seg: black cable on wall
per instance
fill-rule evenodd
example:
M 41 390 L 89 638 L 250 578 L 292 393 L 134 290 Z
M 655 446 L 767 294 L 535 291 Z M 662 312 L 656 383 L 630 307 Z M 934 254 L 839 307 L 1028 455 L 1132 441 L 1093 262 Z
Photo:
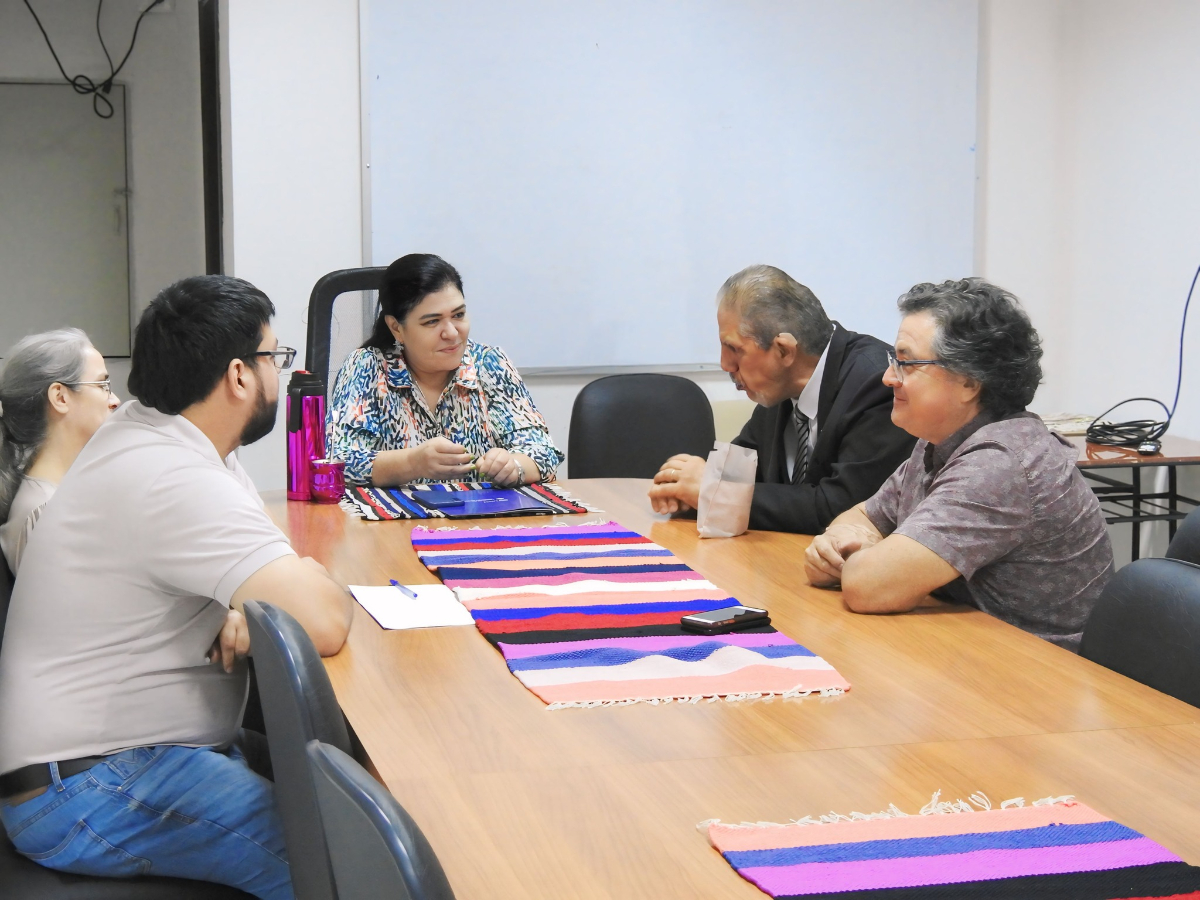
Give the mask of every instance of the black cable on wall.
M 1163 402 L 1155 398 L 1139 397 L 1124 400 L 1111 407 L 1095 419 L 1087 429 L 1086 437 L 1089 442 L 1109 446 L 1138 447 L 1143 444 L 1148 445 L 1146 452 L 1157 452 L 1160 440 L 1167 431 L 1176 410 L 1181 390 L 1184 344 L 1187 316 L 1194 290 L 1200 275 L 1199 266 L 1192 280 L 1185 302 L 1179 338 L 1179 350 L 1176 388 L 1173 402 L 1169 410 Z M 1116 423 L 1102 423 L 1101 419 L 1120 406 L 1139 401 L 1154 403 L 1161 407 L 1166 414 L 1165 420 L 1140 419 Z
M 120 63 L 114 67 L 112 58 L 108 50 L 101 32 L 100 21 L 103 4 L 103 0 L 98 0 L 96 14 L 96 33 L 110 68 L 110 75 L 98 84 L 85 74 L 79 74 L 72 77 L 68 75 L 53 45 L 45 28 L 29 0 L 23 0 L 43 37 L 50 52 L 63 78 L 79 94 L 92 97 L 93 109 L 97 116 L 106 119 L 112 118 L 115 111 L 107 96 L 110 92 L 115 78 L 123 68 L 133 51 L 142 19 L 156 6 L 164 0 L 153 0 L 141 13 L 136 20 L 129 46 Z

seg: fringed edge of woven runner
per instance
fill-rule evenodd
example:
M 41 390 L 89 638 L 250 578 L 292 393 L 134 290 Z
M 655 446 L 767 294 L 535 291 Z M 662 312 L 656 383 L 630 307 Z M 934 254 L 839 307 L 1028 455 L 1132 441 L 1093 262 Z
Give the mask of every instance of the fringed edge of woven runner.
M 546 706 L 547 711 L 574 708 L 589 709 L 603 707 L 626 706 L 644 703 L 649 705 L 684 704 L 695 704 L 705 701 L 711 703 L 721 700 L 728 702 L 738 702 L 748 700 L 770 700 L 776 697 L 791 699 L 817 695 L 827 698 L 841 696 L 846 692 L 840 688 L 825 688 L 812 690 L 795 690 L 780 692 L 756 692 L 729 694 L 706 694 L 674 697 L 652 698 L 629 698 L 616 700 L 566 701 L 553 702 Z
M 542 490 L 553 494 L 565 503 L 576 505 L 589 513 L 603 513 L 602 509 L 583 502 L 569 493 L 555 482 L 542 482 L 532 485 L 528 485 L 525 487 L 535 490 Z
M 338 503 L 339 507 L 344 511 L 359 518 L 378 521 L 379 517 L 375 514 L 369 515 L 354 501 L 344 494 L 343 497 Z
M 781 823 L 773 822 L 756 822 L 726 823 L 714 818 L 697 823 L 697 830 L 707 831 L 711 826 L 718 825 L 724 828 L 767 828 L 832 824 L 838 822 L 907 817 L 914 815 L 902 811 L 894 803 L 885 810 L 872 813 L 852 812 L 848 814 L 833 812 L 816 816 L 811 815 Z M 934 792 L 930 801 L 916 815 L 921 816 L 972 813 L 978 810 L 989 811 L 994 808 L 989 798 L 982 792 L 975 792 L 969 796 L 969 802 L 959 799 L 952 801 L 941 801 L 941 790 Z M 1049 796 L 1031 802 L 1031 806 L 1044 806 L 1069 803 L 1075 799 L 1075 795 Z M 1002 802 L 998 808 L 1025 807 L 1025 797 L 1015 797 Z

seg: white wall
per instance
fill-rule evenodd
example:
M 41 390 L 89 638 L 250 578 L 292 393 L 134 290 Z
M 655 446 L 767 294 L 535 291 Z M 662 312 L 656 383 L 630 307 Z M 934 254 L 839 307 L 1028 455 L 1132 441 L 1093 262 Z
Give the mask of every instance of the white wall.
M 1046 381 L 1033 404 L 1037 410 L 1099 414 L 1116 402 L 1133 396 L 1151 396 L 1170 404 L 1174 394 L 1182 304 L 1200 258 L 1200 124 L 1193 113 L 1200 98 L 1200 66 L 1193 37 L 1200 33 L 1200 5 L 1184 0 L 1154 0 L 1133 4 L 1112 0 L 986 0 L 982 15 L 981 108 L 985 109 L 981 131 L 981 206 L 977 253 L 981 273 L 1022 296 L 1044 338 Z M 1193 320 L 1179 406 L 1170 433 L 1200 438 L 1200 369 L 1195 365 L 1197 333 Z M 1180 490 L 1193 496 L 1200 493 L 1200 470 L 1180 469 Z M 1113 415 L 1125 419 L 1162 415 L 1150 404 L 1124 406 Z M 1128 526 L 1112 528 L 1118 559 L 1128 558 Z M 1152 554 L 1165 548 L 1165 527 L 1153 526 Z
M 177 279 L 204 271 L 203 190 L 199 81 L 198 18 L 195 0 L 175 0 L 170 12 L 155 11 L 144 18 L 133 53 L 117 80 L 128 84 L 131 286 L 133 322 L 159 289 Z M 95 5 L 61 0 L 34 4 L 69 74 L 85 73 L 98 82 L 109 71 L 95 33 Z M 62 78 L 33 20 L 21 0 L 0 0 L 0 80 L 53 80 Z M 110 0 L 104 5 L 103 22 L 105 38 L 113 55 L 126 51 L 141 0 Z M 108 364 L 119 392 L 124 398 L 128 359 L 111 359 Z M 90 108 L 91 98 L 81 96 L 78 101 Z
M 1026 303 L 1046 343 L 1046 379 L 1035 408 L 1097 414 L 1126 397 L 1148 395 L 1170 403 L 1174 392 L 1180 318 L 1186 290 L 1200 260 L 1200 124 L 1193 112 L 1200 97 L 1200 65 L 1192 39 L 1200 32 L 1200 6 L 1189 0 L 1154 0 L 1133 4 L 1112 0 L 988 0 L 983 15 L 985 118 L 983 169 L 984 196 L 978 252 L 982 274 L 1015 291 Z M 1200 368 L 1185 369 L 1182 398 L 1171 433 L 1200 438 Z M 1152 407 L 1130 406 L 1118 412 L 1126 419 L 1154 413 Z
M 1073 177 L 1067 208 L 1069 301 L 1071 317 L 1069 399 L 1090 408 L 1141 394 L 1171 402 L 1175 380 L 1179 324 L 1183 299 L 1200 259 L 1200 123 L 1195 114 L 1200 95 L 1200 69 L 1195 38 L 1200 32 L 1200 6 L 1188 0 L 1159 0 L 1130 4 L 1108 0 L 1090 0 L 1068 6 L 1068 53 L 1073 65 L 1067 89 L 1073 100 L 1072 140 L 1068 158 Z M 1200 372 L 1193 364 L 1186 376 L 1173 432 L 1200 438 Z
M 1065 408 L 1067 374 L 1071 368 L 1064 347 L 1069 328 L 1062 258 L 1065 251 L 1065 215 L 1061 193 L 1065 102 L 1062 96 L 1062 4 L 1054 0 L 1003 0 L 984 3 L 981 12 L 980 132 L 979 153 L 981 184 L 976 248 L 977 272 L 1014 292 L 1023 301 L 1045 341 L 1045 382 L 1037 396 L 1035 407 L 1046 412 Z
M 278 314 L 274 325 L 282 343 L 304 351 L 307 299 L 315 281 L 328 271 L 362 265 L 358 27 L 357 0 L 259 0 L 226 4 L 227 32 L 229 135 L 224 175 L 231 180 L 231 204 L 226 217 L 232 232 L 232 259 L 226 259 L 226 271 L 255 283 L 275 302 Z M 285 482 L 284 402 L 281 394 L 280 417 L 273 433 L 238 453 L 260 490 L 281 489 Z

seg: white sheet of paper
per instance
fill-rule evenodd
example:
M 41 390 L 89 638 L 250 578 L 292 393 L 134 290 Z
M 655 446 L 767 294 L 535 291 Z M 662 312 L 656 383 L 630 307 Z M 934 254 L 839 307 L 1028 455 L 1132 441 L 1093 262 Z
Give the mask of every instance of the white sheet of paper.
M 408 597 L 393 586 L 362 586 L 350 585 L 349 589 L 357 600 L 378 623 L 384 629 L 393 630 L 475 624 L 471 615 L 450 589 L 442 584 L 407 585 L 418 595 L 416 599 Z

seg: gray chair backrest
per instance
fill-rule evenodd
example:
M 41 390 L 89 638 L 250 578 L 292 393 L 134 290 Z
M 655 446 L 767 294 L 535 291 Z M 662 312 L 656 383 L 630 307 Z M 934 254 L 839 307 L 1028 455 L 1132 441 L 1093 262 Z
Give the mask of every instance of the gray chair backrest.
M 318 741 L 311 741 L 307 751 L 323 819 L 339 900 L 374 900 L 379 897 L 400 900 L 453 900 L 454 894 L 434 851 L 416 823 L 390 793 L 344 752 Z
M 317 281 L 310 296 L 308 315 L 305 369 L 320 376 L 328 394 L 332 376 L 329 370 L 329 361 L 333 310 L 337 297 L 346 292 L 378 290 L 387 267 L 372 267 L 340 270 L 328 273 Z
M 1200 566 L 1169 559 L 1141 559 L 1120 569 L 1104 589 L 1085 626 L 1080 649 L 1081 655 L 1149 686 L 1196 706 L 1200 706 Z
M 1165 554 L 1165 557 L 1200 565 L 1200 506 L 1189 514 L 1178 528 Z
M 701 388 L 690 380 L 679 376 L 660 374 L 611 375 L 591 382 L 577 395 L 572 411 L 567 455 L 570 478 L 617 477 L 651 478 L 670 456 L 681 452 L 706 458 L 713 448 L 715 430 L 711 404 Z
M 247 601 L 245 607 L 276 786 L 275 794 L 280 810 L 296 900 L 337 900 L 322 824 L 305 749 L 309 741 L 318 740 L 348 752 L 351 748 L 345 721 L 320 657 L 302 626 L 289 613 L 261 601 Z
M 2 646 L 4 632 L 8 610 L 14 585 L 14 578 L 4 559 L 0 556 L 0 646 Z

